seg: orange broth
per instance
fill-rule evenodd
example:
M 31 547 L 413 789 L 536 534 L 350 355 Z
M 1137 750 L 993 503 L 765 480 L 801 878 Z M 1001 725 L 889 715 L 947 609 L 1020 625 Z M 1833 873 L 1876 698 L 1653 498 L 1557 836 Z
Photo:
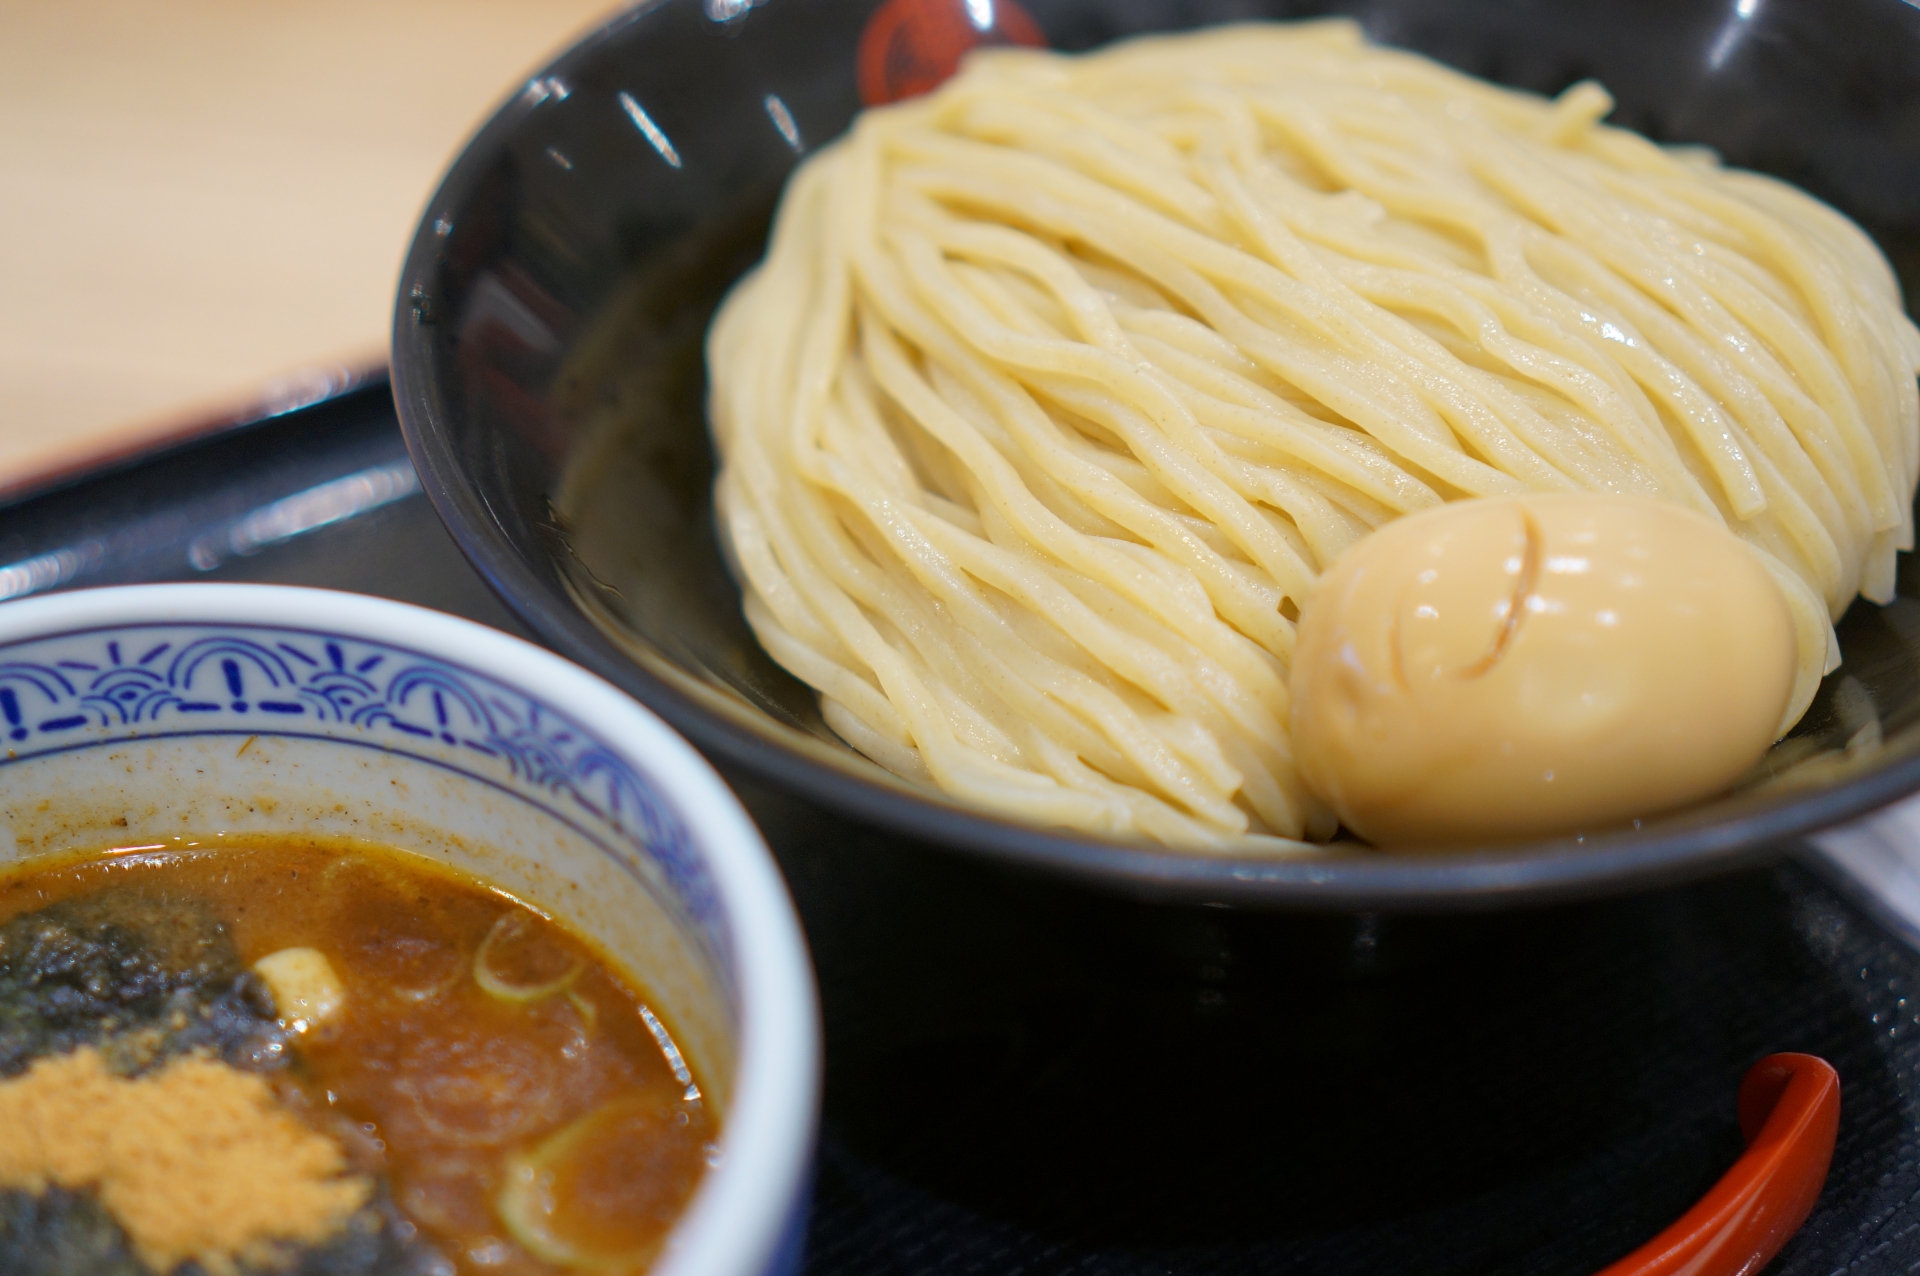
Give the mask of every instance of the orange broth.
M 347 991 L 344 1015 L 299 1037 L 294 1061 L 276 1076 L 289 1103 L 331 1135 L 346 1131 L 350 1160 L 389 1183 L 397 1207 L 465 1274 L 546 1273 L 564 1270 L 514 1240 L 496 1205 L 510 1175 L 550 1136 L 598 1111 L 563 1159 L 527 1170 L 552 1230 L 579 1254 L 634 1256 L 624 1269 L 645 1267 L 689 1199 L 713 1153 L 719 1126 L 693 1079 L 679 1080 L 648 1023 L 644 999 L 583 942 L 502 891 L 414 856 L 357 843 L 276 837 L 223 840 L 220 850 L 192 849 L 191 842 L 96 855 L 0 876 L 0 922 L 65 899 L 106 890 L 143 893 L 151 903 L 196 901 L 224 922 L 244 964 L 296 945 L 322 951 Z M 481 946 L 496 986 L 524 1000 L 489 993 L 475 977 Z

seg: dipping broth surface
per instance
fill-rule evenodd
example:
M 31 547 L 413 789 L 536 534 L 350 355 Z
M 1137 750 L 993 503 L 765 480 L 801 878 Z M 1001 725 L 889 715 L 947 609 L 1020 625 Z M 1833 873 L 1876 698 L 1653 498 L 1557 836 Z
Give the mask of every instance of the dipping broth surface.
M 714 1154 L 719 1127 L 662 1022 L 587 946 L 506 894 L 406 854 L 361 845 L 281 838 L 198 850 L 191 842 L 81 858 L 0 877 L 0 930 L 29 915 L 81 915 L 164 945 L 197 926 L 247 971 L 269 954 L 294 973 L 281 980 L 253 974 L 271 989 L 278 1024 L 244 1037 L 187 1041 L 181 1055 L 211 1055 L 269 1078 L 282 1105 L 342 1146 L 348 1167 L 377 1186 L 377 1200 L 400 1216 L 392 1230 L 438 1252 L 408 1266 L 423 1271 L 497 1273 L 643 1269 L 654 1255 Z M 317 951 L 334 980 L 301 984 L 303 955 L 285 950 Z M 17 1040 L 13 1060 L 0 1053 L 0 1081 L 14 1081 L 27 1067 Z M 173 1046 L 128 1069 L 126 1052 L 101 1047 L 123 1072 L 152 1068 Z M 28 1059 L 73 1049 L 72 1039 L 27 1048 Z M 291 1007 L 287 988 L 319 988 Z M 240 987 L 263 1005 L 262 989 L 242 976 Z

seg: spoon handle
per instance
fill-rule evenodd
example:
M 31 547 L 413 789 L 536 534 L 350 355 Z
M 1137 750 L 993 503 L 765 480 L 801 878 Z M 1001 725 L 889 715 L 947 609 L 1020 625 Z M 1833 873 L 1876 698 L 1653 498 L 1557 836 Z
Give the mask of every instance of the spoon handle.
M 1738 1094 L 1738 1112 L 1747 1150 L 1709 1193 L 1667 1229 L 1629 1255 L 1603 1269 L 1599 1276 L 1749 1276 L 1767 1265 L 1809 1216 L 1825 1182 L 1835 1146 L 1840 1104 L 1839 1075 L 1826 1061 L 1807 1054 L 1783 1053 L 1764 1057 L 1747 1072 Z

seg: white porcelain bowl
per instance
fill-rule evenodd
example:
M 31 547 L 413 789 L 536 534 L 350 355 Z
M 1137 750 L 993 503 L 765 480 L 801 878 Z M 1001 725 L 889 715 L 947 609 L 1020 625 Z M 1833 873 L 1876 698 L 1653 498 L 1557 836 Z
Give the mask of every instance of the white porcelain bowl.
M 198 584 L 84 590 L 0 606 L 0 864 L 185 835 L 215 847 L 227 836 L 285 831 L 365 838 L 432 857 L 482 877 L 553 914 L 628 968 L 675 1029 L 681 1050 L 724 1113 L 720 1164 L 706 1175 L 652 1276 L 783 1276 L 799 1267 L 818 1105 L 819 1019 L 806 947 L 783 882 L 754 826 L 711 767 L 661 721 L 609 684 L 540 648 L 470 622 L 406 605 L 346 593 L 267 586 Z

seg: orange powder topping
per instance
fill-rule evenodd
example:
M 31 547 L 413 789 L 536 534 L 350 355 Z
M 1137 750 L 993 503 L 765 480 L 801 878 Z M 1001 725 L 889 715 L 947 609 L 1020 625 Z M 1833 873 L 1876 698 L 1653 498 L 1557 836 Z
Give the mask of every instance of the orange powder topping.
M 69 1055 L 38 1060 L 26 1074 L 0 1083 L 0 1187 L 40 1192 L 50 1184 L 69 1189 L 94 1188 L 147 1267 L 164 1274 L 191 1257 L 213 1270 L 231 1269 L 231 1258 L 282 1242 L 309 1243 L 323 1239 L 368 1199 L 372 1185 L 363 1177 L 347 1176 L 341 1148 L 278 1106 L 265 1079 L 203 1057 L 182 1057 L 150 1075 L 129 1079 L 112 1074 L 96 1050 L 84 1047 Z

